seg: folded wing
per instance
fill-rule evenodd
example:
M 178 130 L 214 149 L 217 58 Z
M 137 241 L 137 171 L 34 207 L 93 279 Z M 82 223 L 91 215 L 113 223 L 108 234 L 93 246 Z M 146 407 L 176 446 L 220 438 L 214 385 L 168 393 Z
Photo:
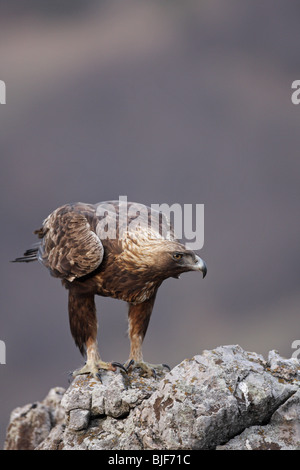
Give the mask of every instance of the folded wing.
M 38 258 L 50 271 L 53 276 L 65 279 L 72 281 L 77 278 L 84 276 L 92 272 L 100 266 L 104 255 L 104 249 L 101 241 L 92 228 L 88 208 L 86 212 L 82 208 L 75 205 L 66 205 L 56 210 L 50 214 L 44 222 L 43 227 L 35 233 L 42 239 L 38 253 Z

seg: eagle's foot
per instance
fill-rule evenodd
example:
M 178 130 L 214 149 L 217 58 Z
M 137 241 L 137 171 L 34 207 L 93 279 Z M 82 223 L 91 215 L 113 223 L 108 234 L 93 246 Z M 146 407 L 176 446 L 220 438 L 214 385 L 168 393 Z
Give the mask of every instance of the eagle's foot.
M 75 377 L 79 375 L 88 374 L 89 374 L 93 377 L 101 381 L 101 376 L 99 370 L 107 370 L 116 371 L 117 366 L 126 372 L 127 372 L 123 365 L 117 362 L 112 362 L 112 363 L 101 361 L 103 360 L 96 360 L 98 361 L 89 362 L 87 361 L 84 366 L 80 369 L 74 371 L 72 375 Z
M 143 374 L 147 376 L 147 377 L 151 377 L 151 376 L 155 378 L 157 377 L 156 371 L 165 371 L 166 368 L 169 372 L 171 370 L 169 366 L 166 364 L 152 364 L 142 361 L 135 361 L 132 359 L 127 361 L 124 365 L 126 369 L 126 371 L 130 371 L 134 369 L 139 368 L 142 370 Z

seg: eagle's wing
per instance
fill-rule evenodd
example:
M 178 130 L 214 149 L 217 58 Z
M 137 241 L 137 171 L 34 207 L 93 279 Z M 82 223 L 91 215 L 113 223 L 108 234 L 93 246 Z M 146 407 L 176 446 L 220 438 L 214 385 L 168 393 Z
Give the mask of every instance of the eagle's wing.
M 91 228 L 89 213 L 89 206 L 85 208 L 74 205 L 66 205 L 52 212 L 45 220 L 42 229 L 36 232 L 42 240 L 39 248 L 38 257 L 41 262 L 48 268 L 53 276 L 65 279 L 72 281 L 76 278 L 84 276 L 94 271 L 101 264 L 104 254 L 104 249 L 101 241 L 95 232 Z

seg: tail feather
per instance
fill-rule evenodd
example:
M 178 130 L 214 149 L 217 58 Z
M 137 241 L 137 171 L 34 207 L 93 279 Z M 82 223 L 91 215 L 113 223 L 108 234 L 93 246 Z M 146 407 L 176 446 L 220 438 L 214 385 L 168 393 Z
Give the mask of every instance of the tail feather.
M 14 262 L 30 262 L 35 261 L 39 258 L 37 257 L 38 251 L 38 247 L 37 247 L 26 250 L 26 251 L 22 257 L 19 257 L 11 261 Z

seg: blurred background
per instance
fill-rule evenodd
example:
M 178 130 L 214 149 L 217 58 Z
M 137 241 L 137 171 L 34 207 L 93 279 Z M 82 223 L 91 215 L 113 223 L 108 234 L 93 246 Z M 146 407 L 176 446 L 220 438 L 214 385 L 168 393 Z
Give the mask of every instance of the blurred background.
M 68 202 L 97 202 L 127 195 L 128 199 L 148 205 L 156 203 L 205 204 L 205 243 L 199 254 L 207 262 L 208 274 L 204 280 L 196 273 L 186 273 L 180 280 L 170 279 L 161 286 L 144 345 L 144 360 L 174 366 L 186 358 L 221 345 L 238 344 L 245 349 L 266 355 L 273 348 L 286 357 L 293 355 L 292 342 L 300 338 L 299 245 L 300 107 L 291 103 L 291 82 L 300 78 L 299 31 L 300 4 L 296 1 L 176 0 L 67 0 L 0 1 L 0 79 L 6 82 L 6 105 L 0 105 L 1 211 L 1 298 L 0 339 L 6 343 L 6 365 L 0 365 L 0 443 L 2 448 L 10 413 L 15 407 L 43 399 L 52 386 L 68 387 L 68 372 L 82 365 L 83 361 L 69 331 L 66 290 L 38 263 L 18 265 L 9 262 L 37 241 L 32 233 L 53 209 Z M 98 297 L 97 301 L 100 351 L 104 360 L 124 361 L 128 358 L 127 307 L 123 302 Z

